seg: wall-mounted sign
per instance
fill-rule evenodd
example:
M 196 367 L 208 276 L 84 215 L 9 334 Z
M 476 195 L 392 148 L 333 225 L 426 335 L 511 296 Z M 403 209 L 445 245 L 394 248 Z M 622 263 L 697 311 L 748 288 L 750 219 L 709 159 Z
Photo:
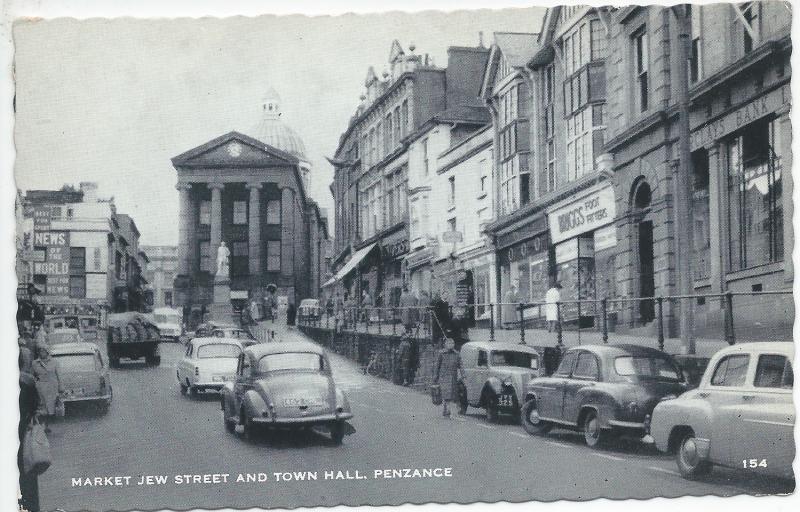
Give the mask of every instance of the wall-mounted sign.
M 40 261 L 34 262 L 33 269 L 33 274 L 52 276 L 69 276 L 70 251 L 69 249 L 69 232 L 36 232 L 34 236 L 34 246 L 44 248 L 45 256 L 44 261 Z
M 616 215 L 614 190 L 612 186 L 607 183 L 591 188 L 579 194 L 577 199 L 572 199 L 567 202 L 562 202 L 547 211 L 551 239 L 554 244 L 593 230 L 613 222 Z
M 409 241 L 406 239 L 391 243 L 383 246 L 383 250 L 386 255 L 391 258 L 395 258 L 404 254 L 408 252 L 409 248 Z
M 51 225 L 52 209 L 49 207 L 35 207 L 33 211 L 34 227 L 34 231 L 48 231 L 51 229 Z

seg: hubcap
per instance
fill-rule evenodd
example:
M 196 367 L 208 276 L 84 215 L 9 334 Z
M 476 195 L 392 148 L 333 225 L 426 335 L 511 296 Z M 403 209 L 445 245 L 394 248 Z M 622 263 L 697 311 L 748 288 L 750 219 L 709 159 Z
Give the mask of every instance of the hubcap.
M 586 435 L 590 438 L 595 440 L 598 436 L 598 427 L 596 418 L 592 418 L 591 420 L 587 422 L 586 431 Z
M 682 446 L 682 456 L 684 460 L 687 465 L 692 467 L 697 465 L 699 461 L 699 457 L 697 447 L 694 438 L 687 438 L 684 442 Z
M 536 408 L 533 408 L 530 412 L 528 418 L 529 416 L 529 421 L 530 423 L 535 425 L 539 423 L 540 421 L 540 417 Z

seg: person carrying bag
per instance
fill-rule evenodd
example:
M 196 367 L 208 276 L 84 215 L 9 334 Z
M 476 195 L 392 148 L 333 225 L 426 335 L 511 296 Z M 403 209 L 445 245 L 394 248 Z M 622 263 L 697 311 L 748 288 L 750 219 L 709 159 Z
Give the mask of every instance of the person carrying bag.
M 23 440 L 22 469 L 25 473 L 39 475 L 43 473 L 50 467 L 52 460 L 49 441 L 45 432 L 45 428 L 36 415 L 30 422 L 28 426 Z

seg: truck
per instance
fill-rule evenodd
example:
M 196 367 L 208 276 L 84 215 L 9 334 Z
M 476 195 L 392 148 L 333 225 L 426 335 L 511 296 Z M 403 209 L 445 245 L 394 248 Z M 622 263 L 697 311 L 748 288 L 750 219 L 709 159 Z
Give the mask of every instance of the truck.
M 136 312 L 108 314 L 107 343 L 107 352 L 110 366 L 114 368 L 120 368 L 120 358 L 126 358 L 134 360 L 143 358 L 148 366 L 159 366 L 161 361 L 159 345 L 161 337 L 158 327 L 148 315 Z

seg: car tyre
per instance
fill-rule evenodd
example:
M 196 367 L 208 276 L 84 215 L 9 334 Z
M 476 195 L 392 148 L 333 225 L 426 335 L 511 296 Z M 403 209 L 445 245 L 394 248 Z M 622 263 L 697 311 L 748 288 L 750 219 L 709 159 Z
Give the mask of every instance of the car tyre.
M 251 418 L 242 409 L 241 416 L 241 423 L 243 426 L 243 437 L 247 440 L 252 442 L 255 438 L 255 426 Z
M 520 414 L 522 426 L 526 432 L 532 435 L 542 435 L 546 434 L 551 430 L 553 426 L 551 422 L 545 421 L 539 417 L 536 399 L 529 399 L 523 406 Z
M 188 391 L 188 388 L 186 384 L 180 383 L 179 382 L 181 396 L 182 395 L 186 395 Z
M 604 431 L 600 426 L 600 422 L 599 417 L 596 411 L 591 410 L 586 413 L 582 425 L 585 441 L 588 446 L 592 448 L 598 448 L 604 445 L 610 433 Z
M 701 460 L 698 455 L 696 446 L 694 440 L 694 433 L 690 430 L 680 441 L 676 454 L 676 462 L 681 475 L 688 480 L 695 480 L 700 478 L 709 474 L 712 468 L 712 464 L 708 461 Z
M 489 423 L 497 423 L 499 420 L 499 407 L 498 400 L 497 396 L 493 393 L 489 393 L 485 400 L 486 418 Z
M 331 423 L 329 427 L 332 441 L 337 446 L 342 444 L 345 434 L 345 425 L 343 421 L 336 421 Z
M 222 410 L 223 414 L 222 413 L 225 429 L 226 431 L 232 434 L 235 433 L 236 424 L 234 420 L 228 418 L 226 408 L 224 404 L 224 397 L 223 400 Z
M 469 406 L 467 394 L 465 386 L 462 384 L 458 386 L 457 396 L 458 402 L 458 414 L 462 415 L 466 414 Z

